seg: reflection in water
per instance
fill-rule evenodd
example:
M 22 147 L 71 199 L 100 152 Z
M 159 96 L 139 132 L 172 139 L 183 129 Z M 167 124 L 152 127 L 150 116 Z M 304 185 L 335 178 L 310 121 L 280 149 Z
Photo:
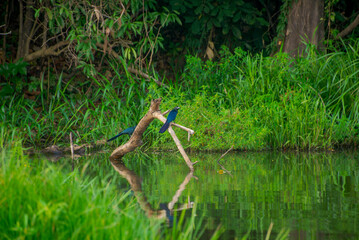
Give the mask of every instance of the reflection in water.
M 222 154 L 202 154 L 194 153 L 189 157 L 194 161 L 200 161 L 194 170 L 200 181 L 190 181 L 193 176 L 183 164 L 174 153 L 150 155 L 143 158 L 138 155 L 136 161 L 129 161 L 126 166 L 118 162 L 112 162 L 112 166 L 103 163 L 103 154 L 91 161 L 102 164 L 93 168 L 87 168 L 86 172 L 94 176 L 104 176 L 115 168 L 123 181 L 116 181 L 121 184 L 128 181 L 141 207 L 149 217 L 162 218 L 171 223 L 175 202 L 187 202 L 187 198 L 196 199 L 196 215 L 203 217 L 194 219 L 196 227 L 200 222 L 204 230 L 203 239 L 209 239 L 220 224 L 225 229 L 220 239 L 265 239 L 270 225 L 274 223 L 269 239 L 276 239 L 283 230 L 289 230 L 288 239 L 359 239 L 359 167 L 358 163 L 359 152 L 344 151 L 335 153 L 318 152 L 310 153 L 300 153 L 294 152 L 286 153 L 268 152 L 254 153 L 248 152 L 228 154 L 219 161 L 230 171 L 233 177 L 228 174 L 221 174 L 223 170 L 217 161 Z M 144 197 L 143 193 L 152 193 L 151 199 L 163 199 L 158 209 L 154 209 Z M 64 159 L 60 162 L 72 163 L 70 159 Z M 191 204 L 186 203 L 182 208 L 190 208 Z M 133 171 L 143 178 L 143 184 L 140 179 Z M 79 160 L 79 164 L 87 162 Z M 173 189 L 179 189 L 175 194 Z
M 130 185 L 133 192 L 140 206 L 146 213 L 148 217 L 160 219 L 166 219 L 170 227 L 172 226 L 173 222 L 173 211 L 180 211 L 186 209 L 193 208 L 193 202 L 188 201 L 188 203 L 182 205 L 178 208 L 174 210 L 174 205 L 177 203 L 179 198 L 186 186 L 190 181 L 192 177 L 197 178 L 193 175 L 193 171 L 189 172 L 179 187 L 172 199 L 168 204 L 162 203 L 160 205 L 161 210 L 154 210 L 150 203 L 147 200 L 142 190 L 141 182 L 142 182 L 140 178 L 131 170 L 126 167 L 123 161 L 112 160 L 111 163 L 115 170 L 123 177 L 127 180 Z

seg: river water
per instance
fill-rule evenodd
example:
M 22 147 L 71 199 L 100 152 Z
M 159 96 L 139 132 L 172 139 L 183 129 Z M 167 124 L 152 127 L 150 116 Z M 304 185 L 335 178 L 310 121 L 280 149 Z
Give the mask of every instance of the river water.
M 220 239 L 264 239 L 268 236 L 273 239 L 359 239 L 359 153 L 353 151 L 300 153 L 264 152 L 254 153 L 250 152 L 230 153 L 220 159 L 222 153 L 210 154 L 197 154 L 193 153 L 189 155 L 192 162 L 198 161 L 192 175 L 180 154 L 176 152 L 146 155 L 137 151 L 125 156 L 123 163 L 109 164 L 108 154 L 104 153 L 98 154 L 90 160 L 80 160 L 79 163 L 89 161 L 98 163 L 95 167 L 87 166 L 89 174 L 100 176 L 112 175 L 118 185 L 118 191 L 132 191 L 131 197 L 136 199 L 140 208 L 150 216 L 161 216 L 167 219 L 166 227 L 171 227 L 182 214 L 188 219 L 195 215 L 195 226 L 203 230 L 202 239 L 209 239 L 220 225 L 222 233 Z
M 220 239 L 265 239 L 268 233 L 271 239 L 286 237 L 293 239 L 359 239 L 359 166 L 358 162 L 359 156 L 357 152 L 341 152 L 297 153 L 298 152 L 284 153 L 265 152 L 259 153 L 232 153 L 225 156 L 218 162 L 221 154 L 190 154 L 191 161 L 198 161 L 193 175 L 189 176 L 189 172 L 182 158 L 176 153 L 159 154 L 145 157 L 139 161 L 133 160 L 129 156 L 124 160 L 125 164 L 142 182 L 141 190 L 154 209 L 163 209 L 167 205 L 167 216 L 176 215 L 177 210 L 186 209 L 191 210 L 195 203 L 198 221 L 202 220 L 202 225 L 204 229 L 203 239 L 208 239 L 220 224 L 224 231 Z

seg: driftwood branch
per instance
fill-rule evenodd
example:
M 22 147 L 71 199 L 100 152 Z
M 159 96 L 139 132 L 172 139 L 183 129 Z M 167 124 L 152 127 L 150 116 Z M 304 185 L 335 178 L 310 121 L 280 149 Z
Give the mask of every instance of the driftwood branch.
M 161 102 L 161 98 L 150 101 L 152 102 L 151 103 L 150 108 L 148 111 L 145 116 L 141 119 L 132 135 L 131 136 L 128 142 L 123 145 L 120 146 L 113 151 L 110 157 L 111 162 L 112 161 L 117 160 L 121 160 L 124 155 L 135 150 L 138 147 L 142 145 L 142 137 L 144 132 L 152 121 L 155 119 L 154 114 L 155 112 L 159 112 L 159 106 Z
M 359 15 L 358 15 L 351 24 L 342 31 L 336 36 L 336 39 L 342 38 L 343 37 L 350 33 L 351 31 L 359 25 Z
M 138 147 L 142 145 L 142 138 L 143 134 L 149 125 L 154 119 L 158 119 L 164 123 L 166 119 L 160 111 L 159 106 L 161 102 L 161 98 L 155 99 L 151 101 L 150 109 L 148 111 L 145 116 L 141 119 L 132 135 L 128 142 L 120 146 L 113 151 L 110 157 L 111 162 L 116 161 L 121 161 L 122 157 L 126 154 L 134 150 Z M 193 165 L 197 162 L 193 163 L 191 162 L 184 149 L 180 142 L 171 126 L 171 124 L 168 130 L 180 152 L 187 164 L 191 171 L 194 171 Z M 194 132 L 193 130 L 186 128 L 192 132 Z
M 112 153 L 110 157 L 111 162 L 121 161 L 122 157 L 126 154 L 133 151 L 138 147 L 142 145 L 142 139 L 144 131 L 148 128 L 149 124 L 155 119 L 159 119 L 160 121 L 165 122 L 166 118 L 160 113 L 159 106 L 161 102 L 161 98 L 152 100 L 150 108 L 147 113 L 140 121 L 137 125 L 136 129 L 127 143 L 116 148 Z M 71 153 L 71 155 L 82 156 L 86 151 L 86 149 L 96 149 L 101 147 L 107 144 L 107 141 L 103 139 L 90 144 L 86 144 L 78 145 L 73 144 L 69 147 L 59 147 L 55 145 L 45 148 L 41 152 L 45 154 L 60 156 Z M 171 125 L 168 130 L 175 142 L 179 150 L 191 171 L 193 171 L 193 165 L 198 162 L 192 163 L 186 153 L 175 133 L 171 126 L 175 126 L 187 131 L 189 135 L 195 134 L 193 130 L 175 123 L 171 123 Z M 29 154 L 36 153 L 33 151 L 28 151 Z
M 85 155 L 86 151 L 86 150 L 95 149 L 99 149 L 103 146 L 107 144 L 107 141 L 104 139 L 97 141 L 93 143 L 88 143 L 80 145 L 73 144 L 73 146 L 67 147 L 60 147 L 56 145 L 53 145 L 41 150 L 40 152 L 47 155 L 56 155 L 60 157 L 64 156 L 62 155 L 67 155 L 72 153 L 73 150 L 73 152 L 75 157 L 77 157 Z M 27 154 L 34 154 L 37 152 L 31 149 L 27 151 Z

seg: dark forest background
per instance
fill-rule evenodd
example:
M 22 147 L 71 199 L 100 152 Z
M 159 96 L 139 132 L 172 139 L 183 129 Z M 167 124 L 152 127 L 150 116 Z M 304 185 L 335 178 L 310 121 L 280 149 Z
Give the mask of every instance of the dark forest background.
M 273 1 L 263 0 L 247 1 L 243 0 L 231 1 L 201 0 L 187 1 L 166 0 L 158 1 L 113 1 L 67 1 L 45 0 L 41 1 L 27 0 L 14 0 L 1 2 L 1 47 L 0 58 L 2 82 L 0 91 L 3 96 L 18 91 L 36 94 L 36 85 L 42 77 L 56 83 L 61 72 L 66 80 L 78 75 L 77 81 L 82 82 L 86 76 L 97 76 L 98 73 L 109 76 L 115 75 L 110 66 L 114 61 L 122 66 L 117 69 L 121 75 L 126 72 L 161 82 L 164 76 L 170 80 L 183 70 L 186 55 L 195 55 L 203 59 L 217 60 L 221 46 L 226 46 L 231 51 L 238 47 L 251 53 L 262 52 L 266 55 L 272 55 L 279 51 L 289 52 L 294 57 L 300 55 L 309 42 L 320 51 L 330 51 L 340 48 L 342 41 L 355 41 L 359 35 L 359 2 L 354 0 L 339 1 L 335 0 L 289 0 Z M 17 73 L 24 74 L 20 82 L 15 82 Z M 13 70 L 12 76 L 8 70 Z

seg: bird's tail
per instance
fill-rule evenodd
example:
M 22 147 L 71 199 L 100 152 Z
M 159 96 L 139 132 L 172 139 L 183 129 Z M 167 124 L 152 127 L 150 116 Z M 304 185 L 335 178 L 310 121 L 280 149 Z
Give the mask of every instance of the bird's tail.
M 166 122 L 161 128 L 159 131 L 159 133 L 163 133 L 168 129 L 170 122 Z
M 107 140 L 107 142 L 113 141 L 114 140 L 120 136 L 124 134 L 122 132 L 117 135 Z

